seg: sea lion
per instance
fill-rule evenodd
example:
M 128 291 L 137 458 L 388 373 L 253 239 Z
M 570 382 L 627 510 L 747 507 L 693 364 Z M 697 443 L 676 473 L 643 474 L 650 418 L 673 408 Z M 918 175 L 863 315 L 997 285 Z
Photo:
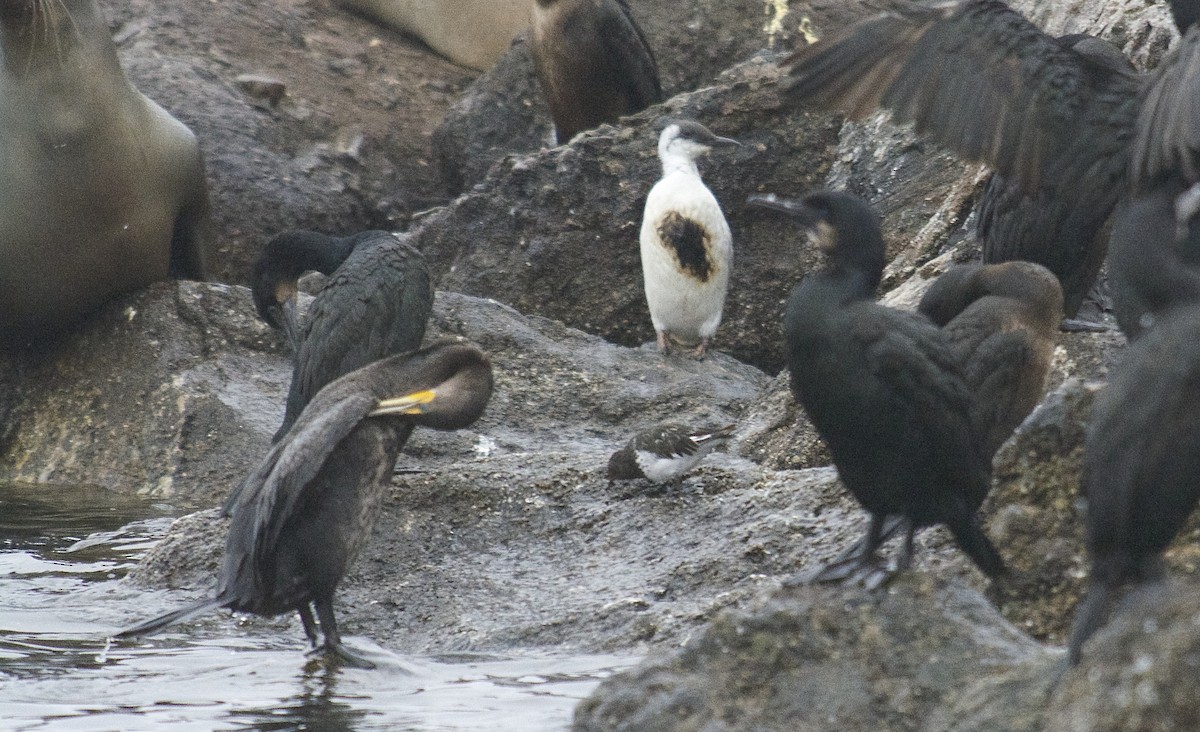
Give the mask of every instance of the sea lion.
M 437 53 L 457 64 L 479 70 L 489 69 L 509 47 L 514 37 L 530 26 L 531 0 L 333 0 L 337 5 L 399 32 L 416 37 Z
M 202 156 L 192 131 L 132 87 L 121 70 L 108 27 L 94 0 L 8 0 L 0 3 L 0 345 L 6 346 L 58 330 L 117 294 L 169 277 L 203 279 L 202 248 L 212 229 Z

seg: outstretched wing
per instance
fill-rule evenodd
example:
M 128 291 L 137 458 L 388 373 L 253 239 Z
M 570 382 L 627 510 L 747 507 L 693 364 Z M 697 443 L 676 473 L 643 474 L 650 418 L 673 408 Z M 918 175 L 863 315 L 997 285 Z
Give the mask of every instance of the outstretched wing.
M 1074 187 L 1109 169 L 1125 176 L 1128 145 L 1136 120 L 1140 77 L 1086 57 L 1061 44 L 998 0 L 973 0 L 931 7 L 900 0 L 891 0 L 892 11 L 861 22 L 840 33 L 798 51 L 783 62 L 789 74 L 783 85 L 794 99 L 821 107 L 839 109 L 858 119 L 879 108 L 888 108 L 899 122 L 913 122 L 918 131 L 970 160 L 982 161 L 1033 191 L 1045 185 Z
M 1190 183 L 1200 182 L 1200 27 L 1192 27 L 1169 57 L 1162 62 L 1147 88 L 1137 122 L 1137 133 L 1132 152 L 1132 178 L 1135 184 L 1150 184 L 1165 173 L 1177 171 Z

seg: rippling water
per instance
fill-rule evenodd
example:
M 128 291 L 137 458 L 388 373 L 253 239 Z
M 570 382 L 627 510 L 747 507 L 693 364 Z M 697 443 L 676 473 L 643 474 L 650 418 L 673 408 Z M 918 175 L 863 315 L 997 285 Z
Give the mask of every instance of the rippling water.
M 349 638 L 354 647 L 383 662 L 378 670 L 331 668 L 302 654 L 304 647 L 292 632 L 276 632 L 269 624 L 253 623 L 239 629 L 228 617 L 193 623 L 145 643 L 106 646 L 105 635 L 128 621 L 180 605 L 180 597 L 128 588 L 118 581 L 139 556 L 167 531 L 169 508 L 95 489 L 0 484 L 0 730 L 211 730 L 215 729 L 314 730 L 476 730 L 526 732 L 566 729 L 574 704 L 612 671 L 630 665 L 635 659 L 609 656 L 463 657 L 436 659 L 400 657 L 361 638 Z

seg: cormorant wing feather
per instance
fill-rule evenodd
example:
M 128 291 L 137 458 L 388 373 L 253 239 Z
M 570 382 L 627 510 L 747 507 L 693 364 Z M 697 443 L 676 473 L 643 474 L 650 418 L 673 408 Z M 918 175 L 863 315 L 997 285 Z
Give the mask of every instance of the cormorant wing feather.
M 611 5 L 603 2 L 598 25 L 599 35 L 609 56 L 619 60 L 618 68 L 631 70 L 623 81 L 627 91 L 637 108 L 641 109 L 660 102 L 664 99 L 657 62 L 647 40 L 625 0 L 614 0 L 619 12 L 614 11 Z
M 790 78 L 783 83 L 793 97 L 818 106 L 839 109 L 858 119 L 881 107 L 889 108 L 898 121 L 915 123 L 917 131 L 971 160 L 982 161 L 1031 190 L 1047 185 L 1077 186 L 1087 182 L 1099 164 L 1124 176 L 1126 141 L 1111 132 L 1133 129 L 1140 77 L 1104 66 L 1064 47 L 999 0 L 969 0 L 949 6 L 924 6 L 902 0 L 891 0 L 892 12 L 858 23 L 842 33 L 799 50 L 783 62 Z
M 419 252 L 387 235 L 387 239 L 369 246 L 359 246 L 335 273 L 323 292 L 312 303 L 294 376 L 305 404 L 327 384 L 339 377 L 388 355 L 414 350 L 420 346 L 432 306 L 433 288 L 428 269 Z
M 265 459 L 246 482 L 238 510 L 252 501 L 256 515 L 254 537 L 249 550 L 256 568 L 261 565 L 261 559 L 271 555 L 284 525 L 333 450 L 366 416 L 378 404 L 378 398 L 368 392 L 355 392 L 321 405 L 319 409 L 307 409 L 286 436 L 272 448 Z
M 1177 171 L 1190 183 L 1200 182 L 1200 27 L 1193 26 L 1168 58 L 1160 64 L 1146 90 L 1137 122 L 1137 135 L 1133 143 L 1131 177 L 1135 184 L 1150 184 L 1165 173 Z
M 876 321 L 876 326 L 888 328 L 886 332 L 870 343 L 863 359 L 880 385 L 879 398 L 883 409 L 905 425 L 904 449 L 913 451 L 913 459 L 932 459 L 939 467 L 943 479 L 927 488 L 932 491 L 949 490 L 966 496 L 973 509 L 977 509 L 985 497 L 989 485 L 986 479 L 986 465 L 982 462 L 977 430 L 970 413 L 972 396 L 962 376 L 958 362 L 934 326 L 915 314 L 893 311 L 894 317 Z

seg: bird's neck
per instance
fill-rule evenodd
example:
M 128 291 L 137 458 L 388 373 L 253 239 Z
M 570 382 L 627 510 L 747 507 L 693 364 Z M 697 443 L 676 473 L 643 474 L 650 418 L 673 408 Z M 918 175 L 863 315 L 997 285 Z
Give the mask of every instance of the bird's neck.
M 695 159 L 689 155 L 667 150 L 660 150 L 660 158 L 662 163 L 663 173 L 663 177 L 676 173 L 683 173 L 697 177 L 701 177 Z

